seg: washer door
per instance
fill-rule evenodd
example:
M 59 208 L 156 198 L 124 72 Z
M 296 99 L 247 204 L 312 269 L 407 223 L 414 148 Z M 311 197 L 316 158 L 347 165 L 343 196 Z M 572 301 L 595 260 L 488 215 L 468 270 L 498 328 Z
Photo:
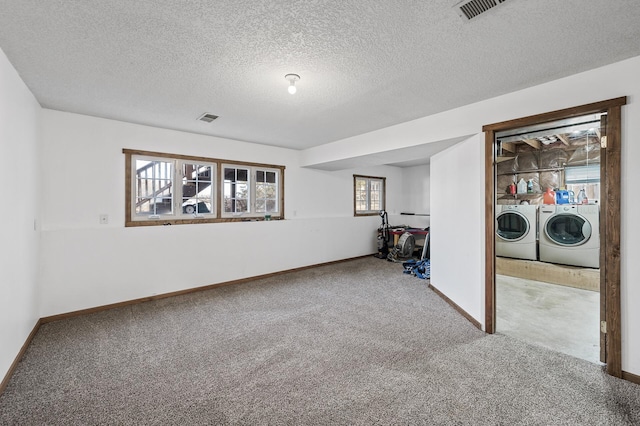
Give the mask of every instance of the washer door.
M 516 211 L 505 211 L 498 215 L 496 219 L 497 224 L 496 229 L 496 235 L 501 239 L 508 242 L 515 242 L 521 240 L 526 237 L 530 229 L 530 225 L 529 222 L 524 215 Z
M 561 213 L 550 217 L 545 224 L 544 230 L 547 237 L 556 244 L 567 247 L 578 246 L 587 242 L 591 236 L 592 230 L 590 223 L 586 219 L 581 216 L 573 214 L 565 214 Z

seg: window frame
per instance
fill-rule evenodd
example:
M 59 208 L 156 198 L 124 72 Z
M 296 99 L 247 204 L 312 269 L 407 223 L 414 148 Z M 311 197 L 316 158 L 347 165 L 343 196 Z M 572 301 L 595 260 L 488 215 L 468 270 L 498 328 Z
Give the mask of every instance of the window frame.
M 137 194 L 133 186 L 137 184 L 137 180 L 131 181 L 130 196 L 131 208 L 130 215 L 131 221 L 137 222 L 155 220 L 199 220 L 216 217 L 216 200 L 214 194 L 210 199 L 211 207 L 209 212 L 187 213 L 184 208 L 184 204 L 188 199 L 195 198 L 197 203 L 198 197 L 197 193 L 192 197 L 186 196 L 184 192 L 185 182 L 185 177 L 183 171 L 185 165 L 190 165 L 207 166 L 211 168 L 210 187 L 214 188 L 217 184 L 217 164 L 213 162 L 197 160 L 172 158 L 153 155 L 146 155 L 132 154 L 131 159 L 130 177 L 136 175 L 137 171 L 137 161 L 139 160 L 152 162 L 161 161 L 172 165 L 172 172 L 170 177 L 163 179 L 172 181 L 170 186 L 174 188 L 171 192 L 171 209 L 170 213 L 144 215 L 140 215 L 136 213 L 137 203 Z M 194 179 L 186 179 L 189 181 L 194 181 Z M 195 182 L 199 181 L 196 177 Z
M 380 211 L 386 210 L 386 177 L 374 176 L 359 175 L 353 174 L 353 206 L 354 216 L 374 216 L 379 215 Z M 371 210 L 371 181 L 373 180 L 380 181 L 382 185 L 382 193 L 380 199 L 380 209 Z M 367 210 L 358 210 L 357 189 L 357 180 L 366 180 Z
M 565 185 L 589 184 L 600 183 L 601 180 L 600 175 L 600 163 L 599 162 L 583 165 L 565 165 L 564 172 L 564 177 Z
M 269 215 L 273 218 L 277 218 L 281 216 L 282 204 L 280 197 L 281 190 L 280 187 L 280 182 L 282 179 L 282 171 L 276 167 L 265 165 L 250 165 L 246 163 L 240 163 L 225 162 L 221 164 L 221 179 L 219 187 L 222 198 L 221 218 L 264 218 L 265 215 Z M 248 185 L 248 196 L 247 200 L 248 208 L 246 212 L 228 212 L 224 211 L 225 201 L 225 168 L 247 169 L 247 173 Z M 259 171 L 268 172 L 274 172 L 276 175 L 276 183 L 277 187 L 276 202 L 277 210 L 272 212 L 258 212 L 256 207 L 257 185 L 258 185 L 257 174 Z
M 163 180 L 170 180 L 171 186 L 175 186 L 174 184 L 176 180 L 176 166 L 177 168 L 176 160 L 172 159 L 153 156 L 140 156 L 134 155 L 131 159 L 131 177 L 136 173 L 136 161 L 139 159 L 146 161 L 150 163 L 160 161 L 171 165 L 171 174 L 167 177 L 165 176 Z M 130 198 L 132 220 L 146 220 L 140 216 L 136 215 L 135 211 L 137 206 L 137 200 L 136 198 L 137 194 L 132 185 Z M 172 194 L 170 203 L 171 209 L 170 216 L 175 215 L 176 207 L 176 198 L 175 194 Z M 146 217 L 149 218 L 157 215 L 150 214 Z M 131 184 L 136 186 L 136 180 Z M 162 198 L 157 196 L 153 198 Z M 162 195 L 160 193 L 155 195 Z
M 218 189 L 221 194 L 221 217 L 229 218 L 250 217 L 252 213 L 252 208 L 251 197 L 254 192 L 252 186 L 252 181 L 251 177 L 252 173 L 252 168 L 247 166 L 235 164 L 225 163 L 221 165 L 221 181 L 219 182 Z M 226 171 L 229 167 L 235 169 L 235 173 L 237 176 L 238 170 L 246 170 L 247 172 L 246 182 L 247 190 L 246 206 L 247 210 L 242 212 L 226 212 L 225 209 L 227 201 L 225 189 L 227 184 Z M 237 197 L 232 197 L 231 200 L 237 200 Z M 232 181 L 236 183 L 240 181 Z
M 269 220 L 284 220 L 284 176 L 285 166 L 258 163 L 235 161 L 222 159 L 127 149 L 122 149 L 125 156 L 125 227 L 140 226 L 153 226 L 183 224 L 253 221 L 265 221 L 265 214 L 270 215 Z M 250 179 L 250 193 L 255 193 L 255 170 L 266 170 L 276 172 L 277 186 L 277 201 L 278 211 L 270 213 L 256 213 L 236 215 L 223 215 L 224 166 L 250 169 L 254 175 Z M 176 187 L 172 194 L 173 200 L 173 213 L 154 216 L 144 216 L 136 215 L 136 172 L 135 168 L 137 159 L 173 162 L 173 169 L 172 186 Z M 191 214 L 183 212 L 182 176 L 183 164 L 212 165 L 213 180 L 212 187 L 212 207 L 210 213 Z
M 182 181 L 180 198 L 176 197 L 176 207 L 177 217 L 182 218 L 189 218 L 198 219 L 213 218 L 217 217 L 217 202 L 215 194 L 215 188 L 217 184 L 217 174 L 218 164 L 206 161 L 181 160 L 177 160 L 177 165 L 175 169 L 176 177 L 176 181 L 178 182 Z M 186 197 L 184 193 L 184 185 L 185 177 L 183 173 L 183 166 L 186 165 L 211 166 L 211 182 L 212 194 L 210 198 L 211 204 L 210 212 L 189 213 L 185 212 L 185 203 L 190 199 L 195 198 L 196 202 L 199 200 L 198 192 L 192 197 Z M 196 182 L 196 188 L 199 181 L 199 179 L 195 179 L 186 179 L 187 181 Z
M 602 197 L 601 191 L 602 189 L 601 184 L 600 171 L 601 164 L 599 162 L 586 165 L 566 165 L 564 169 L 564 187 L 568 190 L 573 192 L 576 201 L 577 201 L 580 190 L 584 189 L 588 200 L 599 202 Z

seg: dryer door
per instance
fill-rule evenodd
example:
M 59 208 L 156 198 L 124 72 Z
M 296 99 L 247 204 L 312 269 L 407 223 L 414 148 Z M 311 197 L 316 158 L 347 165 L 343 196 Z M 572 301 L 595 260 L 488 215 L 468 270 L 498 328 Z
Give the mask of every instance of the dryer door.
M 546 236 L 553 242 L 559 245 L 569 247 L 581 245 L 588 241 L 591 236 L 592 230 L 590 223 L 586 219 L 581 216 L 573 214 L 565 214 L 562 213 L 551 216 L 547 221 L 544 228 Z
M 505 211 L 498 215 L 496 219 L 496 235 L 504 241 L 511 242 L 515 242 L 521 240 L 526 237 L 530 229 L 530 225 L 529 222 L 525 216 L 519 212 L 515 211 Z

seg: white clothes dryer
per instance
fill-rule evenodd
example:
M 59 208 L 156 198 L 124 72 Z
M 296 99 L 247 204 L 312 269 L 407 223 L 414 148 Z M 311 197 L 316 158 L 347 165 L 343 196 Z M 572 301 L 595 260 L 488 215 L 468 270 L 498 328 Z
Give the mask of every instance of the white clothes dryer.
M 599 224 L 599 205 L 570 205 L 545 205 L 540 208 L 539 221 L 539 244 L 540 260 L 546 262 L 594 268 L 599 268 L 600 253 Z
M 496 205 L 496 223 L 495 254 L 498 256 L 530 260 L 537 260 L 537 226 L 538 222 L 537 217 L 538 209 L 538 205 Z

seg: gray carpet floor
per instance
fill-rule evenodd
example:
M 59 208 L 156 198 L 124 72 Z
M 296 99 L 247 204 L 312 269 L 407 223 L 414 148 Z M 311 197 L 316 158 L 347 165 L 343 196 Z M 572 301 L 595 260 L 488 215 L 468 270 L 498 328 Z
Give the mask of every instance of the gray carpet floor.
M 401 273 L 402 266 L 371 257 L 273 277 L 247 283 L 121 308 L 42 325 L 0 400 L 0 425 L 182 424 L 313 425 L 640 425 L 640 386 L 608 376 L 597 365 L 500 335 L 484 335 L 429 289 L 425 281 Z

